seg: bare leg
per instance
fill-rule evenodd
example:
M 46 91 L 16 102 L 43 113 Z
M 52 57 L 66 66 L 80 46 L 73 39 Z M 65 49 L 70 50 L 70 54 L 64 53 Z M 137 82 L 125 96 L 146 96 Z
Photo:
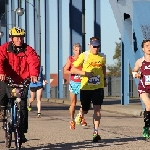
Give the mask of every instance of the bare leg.
M 140 93 L 140 98 L 141 98 L 146 107 L 146 111 L 150 111 L 150 98 L 148 93 L 142 93 L 141 95 Z
M 41 100 L 43 88 L 42 88 L 38 90 L 37 91 L 37 105 L 38 113 L 41 113 Z
M 101 117 L 100 110 L 101 106 L 99 105 L 93 105 L 94 113 L 93 117 L 94 121 L 94 127 L 97 131 L 99 126 L 100 124 L 100 115 Z
M 69 111 L 70 109 L 71 120 L 74 121 L 75 108 L 77 100 L 77 95 L 70 92 L 71 103 L 70 107 Z
M 35 100 L 36 92 L 34 92 L 30 91 L 30 94 L 29 105 Z

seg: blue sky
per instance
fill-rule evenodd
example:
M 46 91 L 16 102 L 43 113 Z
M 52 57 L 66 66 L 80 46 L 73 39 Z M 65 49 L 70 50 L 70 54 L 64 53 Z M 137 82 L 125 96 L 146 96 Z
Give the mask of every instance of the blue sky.
M 101 50 L 104 54 L 105 52 L 106 57 L 107 61 L 106 59 L 108 65 L 113 64 L 114 62 L 112 57 L 113 57 L 115 50 L 115 42 L 119 42 L 119 37 L 121 37 L 119 30 L 117 26 L 117 25 L 113 12 L 109 3 L 109 0 L 101 0 L 101 45 L 102 43 Z

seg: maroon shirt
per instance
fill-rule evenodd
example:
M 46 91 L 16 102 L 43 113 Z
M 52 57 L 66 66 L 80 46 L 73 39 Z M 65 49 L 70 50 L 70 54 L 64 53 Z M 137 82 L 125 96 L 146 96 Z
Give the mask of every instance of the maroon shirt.
M 140 69 L 141 75 L 141 76 L 138 87 L 138 91 L 140 94 L 143 93 L 150 93 L 150 62 L 146 62 L 144 59 L 144 56 L 143 58 L 142 65 Z

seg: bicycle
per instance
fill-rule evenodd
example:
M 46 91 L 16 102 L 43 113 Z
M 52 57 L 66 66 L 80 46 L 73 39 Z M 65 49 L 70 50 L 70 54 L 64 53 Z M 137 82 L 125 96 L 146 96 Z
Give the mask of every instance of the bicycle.
M 22 133 L 23 135 L 22 127 L 22 123 L 23 119 L 21 110 L 20 103 L 22 98 L 26 97 L 29 85 L 29 79 L 25 79 L 21 84 L 14 84 L 13 80 L 9 77 L 6 77 L 7 89 L 6 87 L 8 97 L 9 99 L 5 113 L 4 124 L 3 123 L 3 128 L 5 132 L 5 143 L 7 148 L 11 148 L 12 134 L 14 132 L 15 145 L 17 150 L 19 150 L 21 149 L 22 141 Z

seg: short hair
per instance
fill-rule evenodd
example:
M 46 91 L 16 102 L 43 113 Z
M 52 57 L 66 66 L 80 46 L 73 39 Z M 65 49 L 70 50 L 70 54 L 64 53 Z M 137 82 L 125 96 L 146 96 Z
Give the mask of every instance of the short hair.
M 143 48 L 145 43 L 148 42 L 150 42 L 150 39 L 146 39 L 148 40 L 143 40 L 141 46 Z
M 90 43 L 92 41 L 99 40 L 100 42 L 100 38 L 96 37 L 91 37 L 90 39 Z
M 81 47 L 80 43 L 74 43 L 72 49 L 74 49 L 76 47 L 80 47 L 81 49 Z

